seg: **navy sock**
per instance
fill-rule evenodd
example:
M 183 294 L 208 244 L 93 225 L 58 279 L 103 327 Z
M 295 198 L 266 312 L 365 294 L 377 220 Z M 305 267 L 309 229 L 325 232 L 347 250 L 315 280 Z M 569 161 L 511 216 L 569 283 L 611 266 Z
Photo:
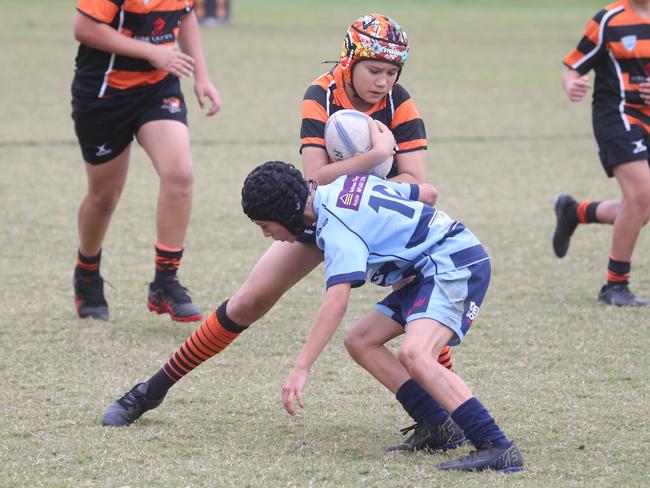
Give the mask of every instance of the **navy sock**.
M 451 415 L 452 419 L 459 425 L 464 432 L 467 439 L 471 441 L 474 446 L 478 448 L 481 444 L 487 441 L 491 442 L 495 447 L 504 448 L 510 446 L 510 442 L 480 401 L 476 397 L 472 397 L 457 408 Z
M 157 400 L 165 396 L 167 392 L 175 383 L 164 371 L 162 368 L 157 373 L 152 376 L 147 382 L 148 386 L 147 393 L 147 397 L 152 400 Z
M 423 422 L 433 426 L 442 425 L 450 415 L 412 378 L 404 383 L 398 390 L 396 394 L 396 399 L 400 402 L 407 413 L 418 423 Z

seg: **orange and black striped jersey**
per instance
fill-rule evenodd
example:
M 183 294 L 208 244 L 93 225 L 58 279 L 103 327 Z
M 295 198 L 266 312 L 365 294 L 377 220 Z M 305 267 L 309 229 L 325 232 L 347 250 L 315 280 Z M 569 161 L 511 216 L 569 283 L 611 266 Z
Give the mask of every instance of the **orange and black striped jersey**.
M 354 109 L 346 94 L 343 83 L 341 66 L 337 65 L 334 69 L 315 80 L 306 91 L 302 102 L 301 148 L 313 146 L 325 148 L 324 137 L 325 124 L 330 115 L 341 109 Z M 397 145 L 397 153 L 427 149 L 425 126 L 408 92 L 400 85 L 396 83 L 392 89 L 381 102 L 374 105 L 365 113 L 374 119 L 380 120 L 390 128 L 395 138 Z
M 110 26 L 126 36 L 157 45 L 175 45 L 182 17 L 192 10 L 194 1 L 190 0 L 78 0 L 76 9 L 82 14 Z M 72 89 L 75 96 L 89 96 L 98 97 L 113 96 L 133 88 L 155 84 L 168 76 L 168 72 L 155 69 L 147 60 L 122 56 L 106 52 L 80 44 L 75 62 L 75 76 Z
M 566 56 L 563 61 L 566 66 L 584 75 L 593 69 L 595 73 L 593 100 L 594 123 L 604 127 L 615 125 L 622 123 L 628 131 L 630 124 L 640 125 L 650 132 L 650 105 L 645 104 L 639 94 L 639 84 L 650 76 L 650 21 L 641 18 L 630 6 L 628 0 L 621 0 L 607 6 L 598 12 L 588 23 L 582 38 L 575 49 Z

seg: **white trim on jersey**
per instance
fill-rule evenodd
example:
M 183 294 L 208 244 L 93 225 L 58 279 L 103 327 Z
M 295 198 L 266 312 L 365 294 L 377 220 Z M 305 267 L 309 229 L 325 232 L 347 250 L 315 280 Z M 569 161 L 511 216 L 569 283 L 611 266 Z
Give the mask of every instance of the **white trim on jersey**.
M 330 99 L 332 95 L 332 86 L 336 86 L 336 84 L 335 80 L 332 80 L 328 86 L 328 88 L 326 94 L 326 112 L 328 116 L 328 119 L 331 114 L 330 111 Z
M 105 72 L 103 81 L 97 98 L 102 98 L 107 88 L 108 84 L 108 79 L 111 72 L 112 72 L 116 56 L 116 54 L 112 53 L 107 70 Z M 124 20 L 124 5 L 122 5 L 120 9 L 120 18 L 118 27 L 116 32 L 122 32 Z
M 588 53 L 582 58 L 570 67 L 575 70 L 583 64 L 597 53 L 601 47 L 603 43 L 604 37 L 604 30 L 610 18 L 614 15 L 624 10 L 624 6 L 620 6 L 612 10 L 605 14 L 601 20 L 599 27 L 599 35 L 598 42 L 594 49 Z
M 619 64 L 616 60 L 613 54 L 610 51 L 609 55 L 615 68 L 619 82 L 620 92 L 620 96 L 621 100 L 619 104 L 619 112 L 622 120 L 625 127 L 628 132 L 630 131 L 630 123 L 624 111 L 626 102 L 624 82 L 621 69 Z

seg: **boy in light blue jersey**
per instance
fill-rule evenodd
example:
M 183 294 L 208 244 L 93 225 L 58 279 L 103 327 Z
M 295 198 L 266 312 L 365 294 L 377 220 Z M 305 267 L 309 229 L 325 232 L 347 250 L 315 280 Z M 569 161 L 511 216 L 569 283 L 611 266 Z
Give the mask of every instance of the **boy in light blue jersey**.
M 324 300 L 315 317 L 307 340 L 282 388 L 284 407 L 291 415 L 295 415 L 294 401 L 304 409 L 302 392 L 309 376 L 309 370 L 331 338 L 346 313 L 351 289 L 362 285 L 368 280 L 382 286 L 393 286 L 393 291 L 370 312 L 359 319 L 346 333 L 345 344 L 352 357 L 398 397 L 403 388 L 411 389 L 409 413 L 435 405 L 441 426 L 451 417 L 477 449 L 468 455 L 439 465 L 439 469 L 471 471 L 490 469 L 505 472 L 521 471 L 524 458 L 515 443 L 508 440 L 480 401 L 474 397 L 462 379 L 434 360 L 444 345 L 461 343 L 476 316 L 486 292 L 490 276 L 490 258 L 478 239 L 462 224 L 425 203 L 433 201 L 435 190 L 432 186 L 392 182 L 365 174 L 342 176 L 330 184 L 318 187 L 314 181 L 306 182 L 296 167 L 279 161 L 269 161 L 254 169 L 245 180 L 242 192 L 242 206 L 246 215 L 261 228 L 264 235 L 275 240 L 292 241 L 307 227 L 315 227 L 317 246 L 324 251 L 327 288 Z M 406 335 L 396 357 L 384 344 L 401 333 Z

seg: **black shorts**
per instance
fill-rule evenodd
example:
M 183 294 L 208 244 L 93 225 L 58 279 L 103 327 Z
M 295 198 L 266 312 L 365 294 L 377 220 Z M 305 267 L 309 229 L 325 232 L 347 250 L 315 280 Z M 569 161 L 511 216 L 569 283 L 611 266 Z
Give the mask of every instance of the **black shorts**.
M 72 118 L 84 161 L 90 164 L 102 164 L 115 158 L 131 143 L 136 133 L 143 124 L 155 120 L 176 120 L 187 125 L 187 108 L 181 91 L 179 79 L 173 76 L 169 76 L 158 84 L 131 90 L 123 95 L 106 98 L 72 97 Z
M 650 142 L 650 138 L 647 132 L 643 128 L 636 125 L 631 125 L 629 131 L 622 132 L 615 136 L 611 135 L 607 137 L 603 134 L 596 134 L 600 160 L 604 170 L 609 177 L 613 177 L 613 167 L 623 164 L 639 160 L 648 160 L 648 145 Z

